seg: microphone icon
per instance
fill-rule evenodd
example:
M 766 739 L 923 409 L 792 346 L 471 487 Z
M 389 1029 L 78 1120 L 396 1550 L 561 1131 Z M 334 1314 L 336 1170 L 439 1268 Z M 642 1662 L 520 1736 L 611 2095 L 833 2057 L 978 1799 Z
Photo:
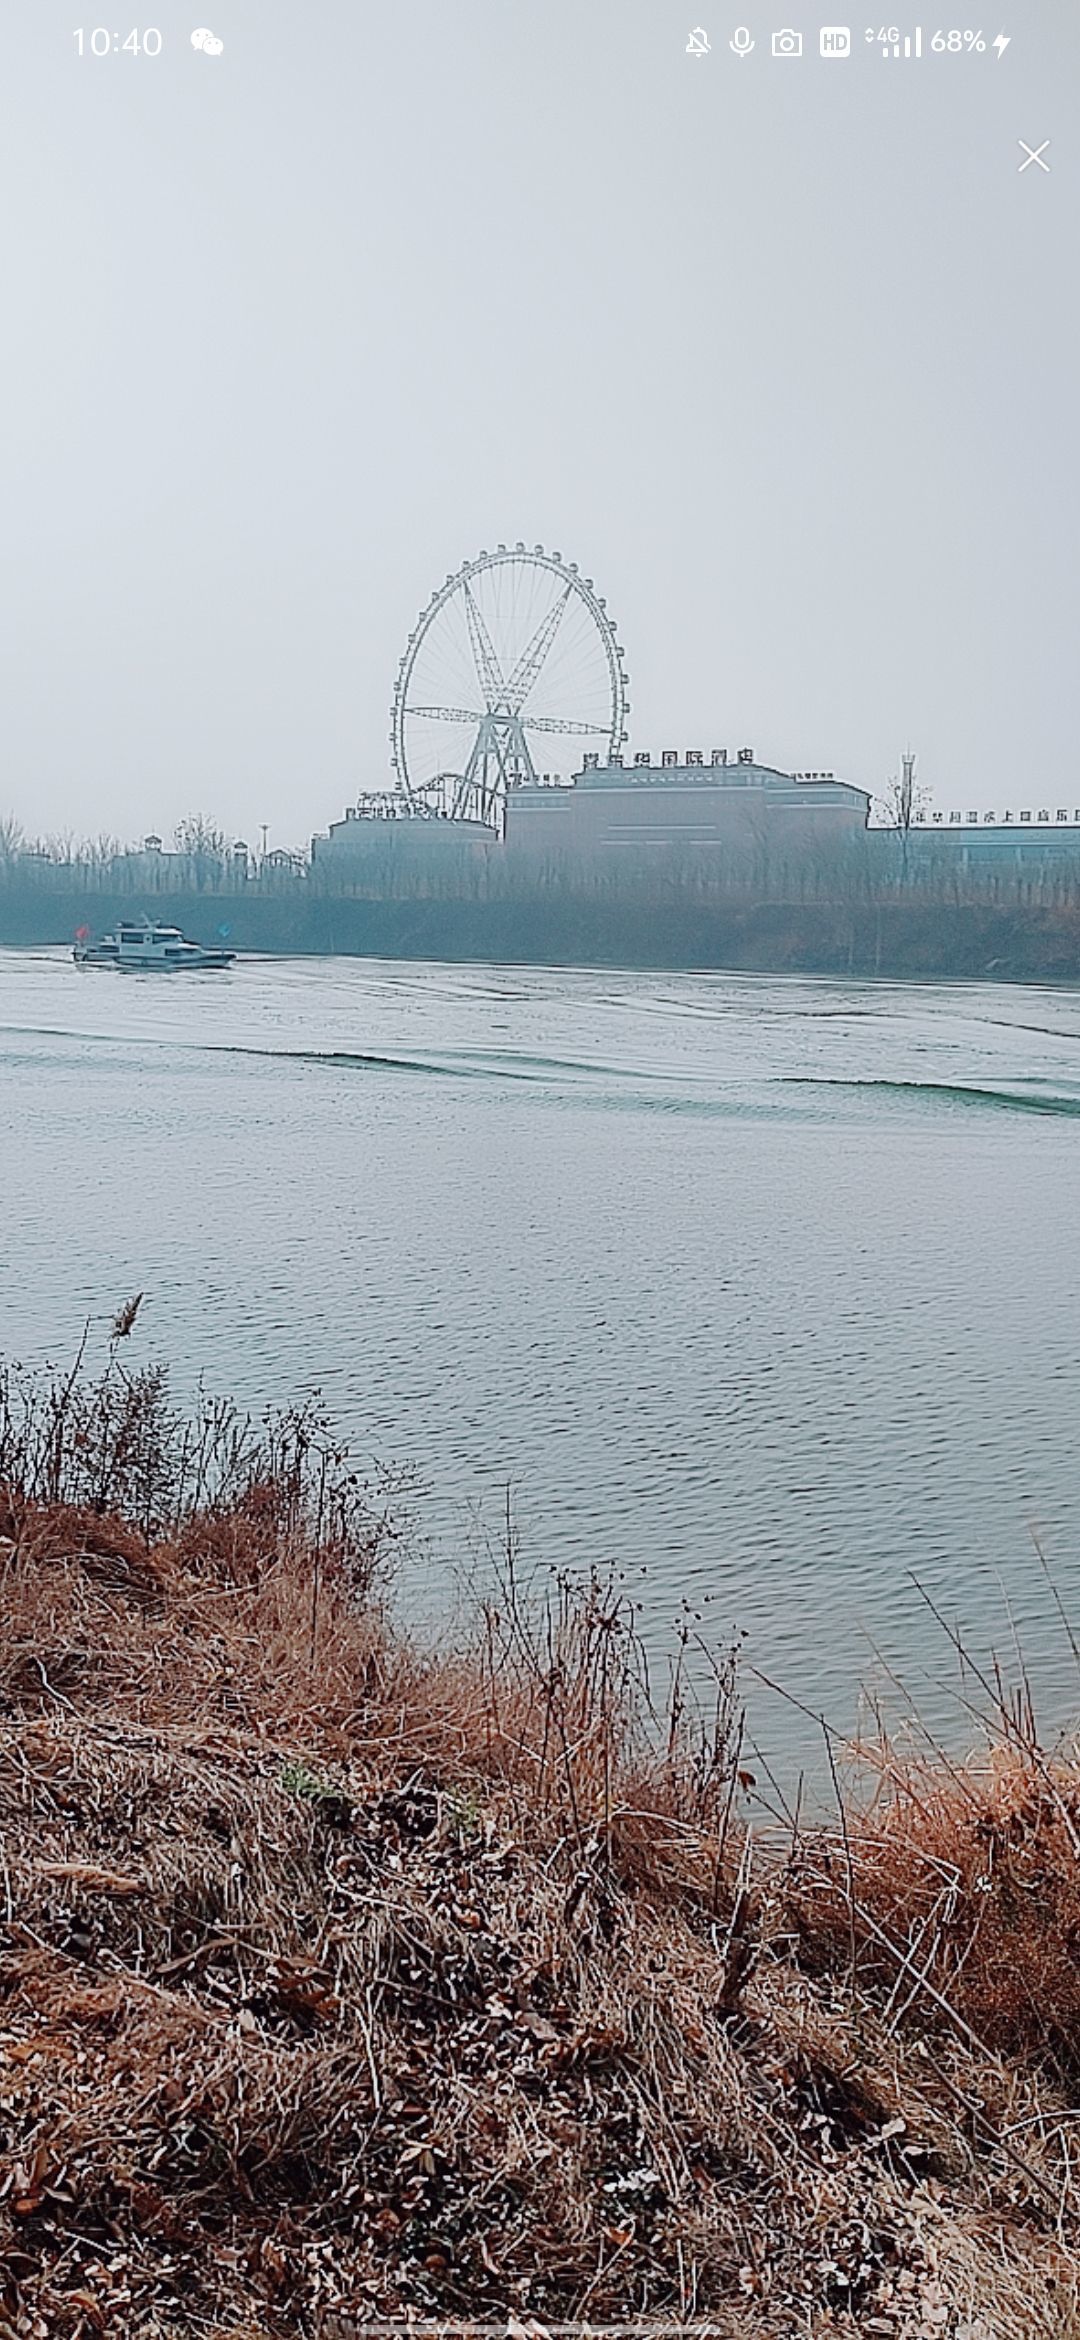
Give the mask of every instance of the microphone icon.
M 737 56 L 744 57 L 750 54 L 755 45 L 751 32 L 746 26 L 737 28 L 729 44 L 732 50 Z

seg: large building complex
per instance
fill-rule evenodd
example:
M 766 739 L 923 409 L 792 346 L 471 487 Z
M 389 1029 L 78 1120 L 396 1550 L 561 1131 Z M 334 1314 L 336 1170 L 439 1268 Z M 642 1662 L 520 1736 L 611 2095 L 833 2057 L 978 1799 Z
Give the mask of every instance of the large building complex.
M 586 867 L 638 873 L 662 866 L 706 870 L 718 863 L 760 865 L 766 859 L 789 863 L 825 847 L 838 852 L 866 830 L 870 799 L 865 792 L 836 780 L 832 773 L 788 774 L 758 762 L 749 747 L 731 756 L 726 749 L 664 751 L 656 761 L 647 753 L 587 758 L 569 786 L 520 785 L 508 797 L 506 829 L 507 856 L 515 861 L 572 872 Z
M 624 879 L 629 885 L 652 875 L 778 870 L 827 854 L 841 853 L 866 832 L 869 795 L 825 773 L 788 774 L 758 762 L 751 750 L 666 750 L 655 761 L 651 755 L 587 754 L 577 775 L 517 782 L 507 792 L 502 836 L 481 821 L 409 816 L 407 803 L 382 796 L 356 806 L 312 844 L 315 871 L 350 883 L 409 872 L 436 880 L 484 867 L 491 878 L 501 870 L 509 881 Z

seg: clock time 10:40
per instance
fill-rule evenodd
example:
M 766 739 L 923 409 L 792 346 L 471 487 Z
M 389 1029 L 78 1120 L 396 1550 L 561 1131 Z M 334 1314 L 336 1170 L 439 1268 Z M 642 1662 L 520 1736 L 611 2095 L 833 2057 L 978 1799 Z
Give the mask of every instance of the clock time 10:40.
M 162 33 L 156 28 L 130 31 L 125 38 L 100 26 L 87 33 L 83 28 L 76 29 L 73 34 L 77 55 L 90 54 L 98 58 L 123 51 L 133 55 L 144 54 L 152 58 L 160 55 L 162 48 Z

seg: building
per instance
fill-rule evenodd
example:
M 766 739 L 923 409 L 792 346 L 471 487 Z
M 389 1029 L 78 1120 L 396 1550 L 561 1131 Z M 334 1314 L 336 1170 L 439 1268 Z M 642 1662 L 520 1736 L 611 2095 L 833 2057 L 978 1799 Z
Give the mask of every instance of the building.
M 660 871 L 707 874 L 721 869 L 766 875 L 826 852 L 833 856 L 866 834 L 869 794 L 822 772 L 791 774 L 760 764 L 749 747 L 730 757 L 727 750 L 665 750 L 657 761 L 640 751 L 632 759 L 585 757 L 582 770 L 568 785 L 525 784 L 511 791 L 507 806 L 507 862 L 538 871 L 642 876 Z
M 393 894 L 397 891 L 444 894 L 456 888 L 468 890 L 472 878 L 480 876 L 499 847 L 494 831 L 485 823 L 450 819 L 440 814 L 416 815 L 402 791 L 392 791 L 347 808 L 344 817 L 312 840 L 311 858 L 313 879 L 328 891 L 340 886 L 355 891 Z
M 221 851 L 166 850 L 159 835 L 150 832 L 139 847 L 127 849 L 112 858 L 111 875 L 123 888 L 157 892 L 181 891 L 195 884 L 201 889 L 216 884 L 227 884 L 230 890 L 249 881 L 255 871 L 247 843 L 240 839 Z
M 912 876 L 925 871 L 960 870 L 986 876 L 1042 873 L 1080 868 L 1080 808 L 1040 808 L 939 813 L 914 825 L 907 835 L 907 859 Z

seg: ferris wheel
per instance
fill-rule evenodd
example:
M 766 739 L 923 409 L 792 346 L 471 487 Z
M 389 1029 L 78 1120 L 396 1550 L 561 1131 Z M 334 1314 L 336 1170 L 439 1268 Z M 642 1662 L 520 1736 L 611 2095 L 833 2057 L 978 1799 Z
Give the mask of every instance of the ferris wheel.
M 507 790 L 538 779 L 539 743 L 543 739 L 542 771 L 562 779 L 578 767 L 587 741 L 609 757 L 622 748 L 629 705 L 625 654 L 594 582 L 556 552 L 520 544 L 483 552 L 447 577 L 419 617 L 399 666 L 390 733 L 395 779 L 417 813 L 441 813 L 501 826 Z

